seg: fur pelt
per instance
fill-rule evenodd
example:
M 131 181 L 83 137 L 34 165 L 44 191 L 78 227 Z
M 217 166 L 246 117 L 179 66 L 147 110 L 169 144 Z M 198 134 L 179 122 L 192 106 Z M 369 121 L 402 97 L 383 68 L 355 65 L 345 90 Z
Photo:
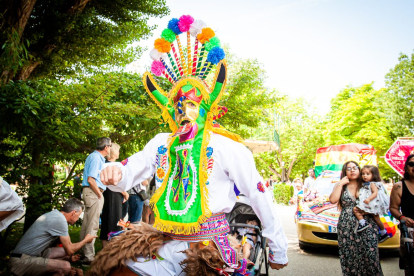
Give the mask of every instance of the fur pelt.
M 151 253 L 156 253 L 163 244 L 163 233 L 160 231 L 145 223 L 141 222 L 139 226 L 131 231 L 127 231 L 119 236 L 113 238 L 108 244 L 108 245 L 99 252 L 92 263 L 88 275 L 91 276 L 103 276 L 110 275 L 111 271 L 119 268 L 125 265 L 125 259 L 131 259 L 136 261 L 136 256 L 140 255 L 143 256 L 148 256 L 153 254 Z
M 220 275 L 215 268 L 223 268 L 223 265 L 225 265 L 224 261 L 215 245 L 211 242 L 209 246 L 205 247 L 200 245 L 202 244 L 201 242 L 196 245 L 184 251 L 188 258 L 181 262 L 180 264 L 187 276 L 194 276 L 205 275 L 209 276 Z M 229 235 L 228 237 L 231 247 L 236 250 L 237 256 L 237 261 L 242 257 L 241 249 L 241 245 L 239 241 L 233 236 Z
M 213 268 L 222 268 L 224 263 L 221 258 L 219 251 L 215 247 L 209 246 L 201 248 L 198 243 L 195 247 L 182 251 L 187 254 L 187 258 L 183 261 L 180 264 L 183 270 L 187 276 L 197 276 L 201 275 L 212 276 L 219 275 L 217 270 Z

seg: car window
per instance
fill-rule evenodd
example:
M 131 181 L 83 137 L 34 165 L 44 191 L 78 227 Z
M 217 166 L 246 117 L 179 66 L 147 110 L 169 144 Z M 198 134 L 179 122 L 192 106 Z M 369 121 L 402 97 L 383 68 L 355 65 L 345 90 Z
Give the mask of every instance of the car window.
M 324 171 L 320 176 L 319 175 L 315 181 L 314 181 L 310 187 L 310 190 L 317 190 L 320 196 L 330 195 L 336 183 L 340 180 L 340 176 L 341 172 L 339 171 Z

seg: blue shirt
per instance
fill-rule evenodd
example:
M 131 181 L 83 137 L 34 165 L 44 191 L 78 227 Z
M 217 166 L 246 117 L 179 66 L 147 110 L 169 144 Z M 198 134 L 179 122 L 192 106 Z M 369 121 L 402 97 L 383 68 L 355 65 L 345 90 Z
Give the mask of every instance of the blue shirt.
M 106 190 L 106 186 L 101 183 L 99 173 L 103 168 L 105 161 L 104 157 L 97 151 L 96 150 L 88 156 L 85 162 L 85 166 L 84 168 L 82 186 L 90 186 L 88 182 L 88 177 L 93 177 L 96 181 L 96 183 L 100 189 Z

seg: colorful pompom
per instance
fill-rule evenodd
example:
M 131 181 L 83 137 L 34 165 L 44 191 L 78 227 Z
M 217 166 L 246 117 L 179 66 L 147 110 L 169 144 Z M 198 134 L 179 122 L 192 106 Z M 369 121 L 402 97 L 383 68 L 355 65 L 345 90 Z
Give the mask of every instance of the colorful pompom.
M 182 33 L 180 30 L 179 25 L 178 27 L 179 19 L 175 18 L 174 18 L 170 20 L 168 24 L 168 29 L 172 30 L 176 35 L 178 35 Z
M 184 15 L 180 17 L 178 24 L 178 26 L 181 32 L 185 32 L 189 31 L 190 28 L 192 23 L 194 22 L 194 18 L 192 16 L 188 15 Z
M 171 49 L 171 44 L 166 40 L 162 38 L 158 38 L 160 39 L 156 39 L 154 43 L 154 48 L 160 52 L 161 53 L 168 53 Z
M 166 54 L 161 53 L 156 49 L 155 48 L 150 51 L 150 56 L 152 60 L 156 60 L 159 61 L 161 57 L 164 57 L 162 56 Z
M 176 34 L 171 30 L 167 28 L 162 31 L 161 38 L 162 38 L 171 43 L 173 43 L 174 42 L 176 38 Z
M 219 39 L 216 37 L 214 37 L 209 40 L 211 41 L 209 41 L 204 44 L 205 48 L 205 50 L 210 51 L 212 48 L 217 47 L 221 47 L 221 43 Z
M 198 40 L 203 44 L 207 42 L 212 38 L 216 35 L 215 34 L 214 31 L 210 28 L 206 28 L 202 29 L 201 33 L 197 35 Z
M 225 58 L 225 54 L 223 49 L 219 47 L 213 47 L 208 54 L 207 59 L 207 61 L 213 64 L 218 64 L 221 60 Z
M 208 26 L 203 21 L 199 20 L 195 20 L 191 25 L 189 31 L 192 36 L 195 37 L 199 34 L 201 33 L 202 29 L 206 28 Z
M 165 69 L 165 68 L 162 62 L 160 61 L 158 61 L 154 60 L 151 66 L 151 71 L 154 75 L 159 76 L 161 76 L 163 73 Z

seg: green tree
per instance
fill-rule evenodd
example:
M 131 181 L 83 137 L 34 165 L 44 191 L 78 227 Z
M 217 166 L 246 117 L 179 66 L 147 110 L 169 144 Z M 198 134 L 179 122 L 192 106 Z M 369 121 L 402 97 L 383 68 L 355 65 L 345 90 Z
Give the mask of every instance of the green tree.
M 226 53 L 226 58 L 228 65 L 228 79 L 225 93 L 222 98 L 220 105 L 226 106 L 230 112 L 217 121 L 230 131 L 238 134 L 247 139 L 252 136 L 253 129 L 257 129 L 260 124 L 266 122 L 271 122 L 271 117 L 267 110 L 273 106 L 276 106 L 279 99 L 278 95 L 275 91 L 267 89 L 264 83 L 266 79 L 266 73 L 262 68 L 261 64 L 255 59 L 241 59 L 231 53 L 228 47 L 225 47 Z
M 86 157 L 94 148 L 94 142 L 97 137 L 110 136 L 114 141 L 124 145 L 120 153 L 125 156 L 133 153 L 135 148 L 141 148 L 156 132 L 164 130 L 158 125 L 158 113 L 157 108 L 148 97 L 142 85 L 141 76 L 122 73 L 113 73 L 88 77 L 69 84 L 64 84 L 58 81 L 48 79 L 32 81 L 11 82 L 3 87 L 0 97 L 0 116 L 2 123 L 0 134 L 0 173 L 10 182 L 19 182 L 22 194 L 27 194 L 27 208 L 38 206 L 28 213 L 27 225 L 40 214 L 58 205 L 62 198 L 71 195 L 65 186 L 72 176 L 71 172 L 64 183 L 59 183 L 54 182 L 52 174 L 54 164 L 61 163 L 70 164 L 72 172 L 82 170 L 78 165 L 83 163 Z M 41 205 L 37 201 L 40 196 L 45 197 Z
M 255 156 L 256 163 L 259 170 L 265 172 L 263 176 L 275 175 L 280 180 L 287 180 L 291 178 L 306 176 L 309 168 L 313 166 L 313 162 L 315 157 L 316 149 L 323 145 L 323 138 L 321 132 L 320 120 L 308 102 L 301 98 L 290 98 L 286 96 L 281 99 L 276 110 L 278 119 L 276 120 L 277 127 L 277 131 L 280 137 L 280 146 L 276 152 L 272 152 L 262 153 Z M 273 124 L 261 127 L 267 131 L 267 136 L 263 135 L 259 136 L 253 136 L 254 139 L 272 140 L 273 130 Z
M 401 53 L 399 58 L 399 62 L 386 76 L 386 89 L 382 95 L 384 114 L 388 121 L 392 132 L 394 136 L 393 138 L 400 137 L 410 137 L 414 135 L 414 57 L 414 53 L 410 57 Z
M 104 0 L 100 1 L 80 0 L 53 0 L 32 0 L 18 1 L 6 0 L 0 2 L 1 24 L 0 43 L 2 47 L 0 58 L 0 73 L 3 81 L 33 79 L 47 76 L 57 78 L 107 71 L 118 67 L 122 67 L 136 59 L 140 56 L 142 49 L 135 42 L 145 39 L 154 27 L 147 24 L 149 17 L 163 16 L 168 14 L 169 10 L 166 6 L 164 0 L 145 1 L 141 0 L 122 1 Z
M 348 87 L 342 90 L 331 102 L 331 110 L 327 117 L 324 133 L 325 141 L 325 146 L 349 143 L 359 143 L 372 145 L 377 151 L 378 157 L 386 155 L 384 154 L 392 144 L 394 140 L 394 136 L 391 130 L 389 123 L 384 115 L 383 108 L 386 104 L 382 99 L 384 99 L 384 90 L 374 90 L 371 84 L 366 84 L 359 87 Z M 387 179 L 395 175 L 391 168 L 386 164 L 383 158 L 378 158 L 380 171 L 382 176 Z

